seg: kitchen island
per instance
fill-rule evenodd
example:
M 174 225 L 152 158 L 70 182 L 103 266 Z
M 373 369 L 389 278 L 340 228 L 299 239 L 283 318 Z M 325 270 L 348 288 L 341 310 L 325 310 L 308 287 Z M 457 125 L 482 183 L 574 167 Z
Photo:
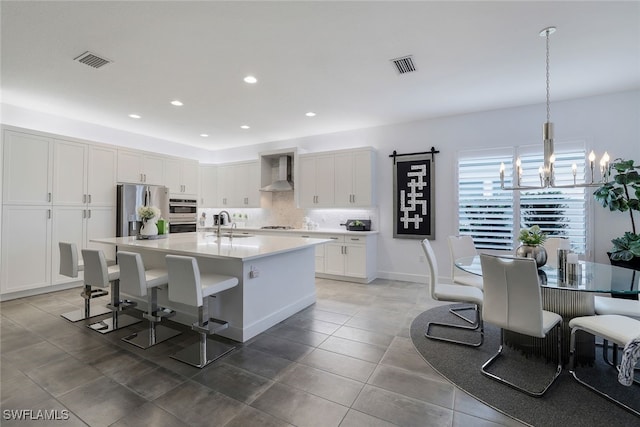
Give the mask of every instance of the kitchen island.
M 102 238 L 92 239 L 93 242 L 117 246 L 118 250 L 141 253 L 146 268 L 165 268 L 165 255 L 170 254 L 196 257 L 201 273 L 213 272 L 238 277 L 239 285 L 222 293 L 209 304 L 212 315 L 229 322 L 229 327 L 219 335 L 241 342 L 245 342 L 283 320 L 314 303 L 316 299 L 314 266 L 315 246 L 326 243 L 327 239 L 258 235 L 253 236 L 219 237 L 209 231 L 166 235 L 154 240 L 139 240 L 134 237 Z M 166 290 L 160 290 L 158 297 L 159 304 L 174 309 L 177 314 L 172 320 L 189 325 L 196 321 L 196 308 L 168 301 Z M 144 307 L 146 302 L 138 299 L 139 307 Z

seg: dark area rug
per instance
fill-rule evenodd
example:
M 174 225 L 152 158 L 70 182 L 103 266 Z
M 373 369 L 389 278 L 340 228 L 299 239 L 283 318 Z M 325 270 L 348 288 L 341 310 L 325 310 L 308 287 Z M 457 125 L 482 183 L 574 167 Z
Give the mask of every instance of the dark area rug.
M 411 338 L 416 349 L 433 368 L 457 386 L 493 408 L 531 425 L 543 427 L 550 426 L 640 426 L 640 418 L 589 390 L 575 381 L 565 365 L 560 376 L 543 397 L 539 398 L 532 397 L 481 375 L 480 367 L 498 350 L 500 339 L 500 328 L 485 323 L 485 339 L 483 345 L 475 348 L 429 339 L 424 336 L 427 323 L 433 321 L 452 323 L 462 323 L 447 310 L 452 306 L 447 305 L 431 309 L 418 316 L 411 325 Z M 556 366 L 542 358 L 533 356 L 527 357 L 515 350 L 506 348 L 504 357 L 500 358 L 491 371 L 529 389 L 541 389 L 553 376 Z M 617 382 L 617 371 L 602 361 L 601 349 L 597 348 L 596 364 L 580 366 L 577 371 L 580 378 L 608 388 L 607 392 L 636 410 L 640 410 L 640 386 L 636 384 L 626 388 Z M 431 331 L 434 335 L 472 341 L 478 339 L 467 332 L 460 332 L 445 328 L 434 327 Z

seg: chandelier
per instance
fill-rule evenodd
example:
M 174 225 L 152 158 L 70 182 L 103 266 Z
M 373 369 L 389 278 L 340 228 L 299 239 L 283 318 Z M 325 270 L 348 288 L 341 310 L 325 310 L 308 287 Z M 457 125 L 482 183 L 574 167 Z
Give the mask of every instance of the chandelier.
M 546 38 L 546 121 L 543 125 L 543 131 L 544 163 L 539 167 L 538 172 L 540 182 L 540 186 L 521 185 L 521 180 L 523 171 L 521 161 L 519 157 L 516 159 L 515 168 L 516 185 L 511 187 L 505 187 L 504 183 L 505 165 L 501 162 L 500 171 L 501 190 L 520 190 L 554 188 L 562 188 L 595 187 L 601 185 L 595 181 L 595 154 L 592 150 L 588 156 L 590 171 L 590 182 L 580 183 L 576 183 L 577 165 L 573 163 L 572 168 L 573 184 L 558 185 L 555 183 L 554 170 L 554 165 L 556 158 L 554 153 L 553 132 L 553 124 L 550 120 L 550 85 L 549 36 L 556 31 L 556 27 L 547 27 L 540 32 L 540 36 Z M 599 162 L 601 178 L 602 183 L 608 181 L 609 169 L 609 156 L 606 151 Z

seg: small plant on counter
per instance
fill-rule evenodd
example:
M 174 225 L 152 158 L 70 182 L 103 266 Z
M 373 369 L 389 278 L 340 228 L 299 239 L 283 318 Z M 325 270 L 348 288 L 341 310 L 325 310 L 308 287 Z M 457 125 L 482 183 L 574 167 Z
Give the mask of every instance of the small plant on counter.
M 354 221 L 352 221 L 347 225 L 351 226 L 360 227 L 365 225 L 362 221 L 356 220 Z
M 153 206 L 140 206 L 137 211 L 139 216 L 144 220 L 142 221 L 146 221 L 153 218 L 158 218 L 161 216 L 161 212 L 157 207 Z
M 545 242 L 547 238 L 547 234 L 543 232 L 537 224 L 529 228 L 521 229 L 519 234 L 518 239 L 522 244 L 530 246 L 536 246 L 541 245 Z

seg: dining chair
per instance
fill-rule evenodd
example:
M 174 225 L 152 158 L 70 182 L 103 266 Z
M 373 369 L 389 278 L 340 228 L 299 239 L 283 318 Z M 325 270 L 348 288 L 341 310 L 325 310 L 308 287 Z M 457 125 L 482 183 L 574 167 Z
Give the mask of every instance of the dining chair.
M 461 235 L 457 236 L 448 236 L 448 243 L 452 262 L 451 264 L 452 268 L 451 275 L 453 282 L 456 284 L 471 286 L 482 289 L 483 284 L 482 277 L 465 272 L 456 267 L 455 264 L 456 259 L 464 257 L 472 257 L 478 255 L 474 242 L 472 237 L 467 235 Z
M 568 242 L 568 238 L 556 236 L 552 236 L 547 238 L 543 244 L 543 246 L 547 253 L 547 260 L 546 264 L 553 268 L 558 268 L 558 250 L 562 245 L 566 246 Z
M 594 299 L 595 315 L 620 315 L 633 318 L 640 320 L 640 300 L 636 300 L 619 298 L 615 298 L 604 296 L 595 296 Z M 602 347 L 603 351 L 603 358 L 605 362 L 612 366 L 617 365 L 618 355 L 618 345 L 613 342 L 612 351 L 612 361 L 609 360 L 609 344 L 607 339 L 603 339 Z
M 429 269 L 429 288 L 431 297 L 435 300 L 471 304 L 475 314 L 475 318 L 472 322 L 454 311 L 449 311 L 465 321 L 472 324 L 468 326 L 450 323 L 438 322 L 428 322 L 425 334 L 427 338 L 475 347 L 482 345 L 484 338 L 484 331 L 482 318 L 483 292 L 479 289 L 472 286 L 443 284 L 438 282 L 438 267 L 434 252 L 428 240 L 424 239 L 421 244 L 424 251 Z M 437 326 L 448 328 L 478 331 L 479 339 L 477 342 L 465 341 L 433 335 L 430 331 L 432 326 Z
M 628 317 L 614 314 L 612 315 L 603 315 L 585 316 L 573 318 L 569 323 L 571 329 L 569 369 L 571 374 L 577 382 L 603 397 L 640 417 L 639 411 L 614 398 L 592 384 L 584 380 L 579 378 L 576 372 L 577 365 L 575 335 L 579 331 L 583 331 L 595 336 L 598 336 L 619 346 L 625 347 L 630 343 L 640 337 L 640 320 L 635 319 Z M 631 376 L 631 380 L 628 385 L 633 386 L 633 381 Z
M 488 377 L 534 397 L 541 397 L 555 381 L 562 371 L 561 350 L 561 337 L 562 317 L 555 313 L 543 310 L 540 286 L 538 282 L 537 266 L 535 260 L 530 258 L 509 258 L 480 254 L 484 284 L 484 302 L 482 314 L 484 321 L 500 327 L 500 345 L 497 353 L 484 363 L 481 368 L 482 374 Z M 488 371 L 489 367 L 495 363 L 503 354 L 505 330 L 544 339 L 555 326 L 557 330 L 557 366 L 555 374 L 549 383 L 540 391 L 530 390 L 520 386 L 509 380 Z

